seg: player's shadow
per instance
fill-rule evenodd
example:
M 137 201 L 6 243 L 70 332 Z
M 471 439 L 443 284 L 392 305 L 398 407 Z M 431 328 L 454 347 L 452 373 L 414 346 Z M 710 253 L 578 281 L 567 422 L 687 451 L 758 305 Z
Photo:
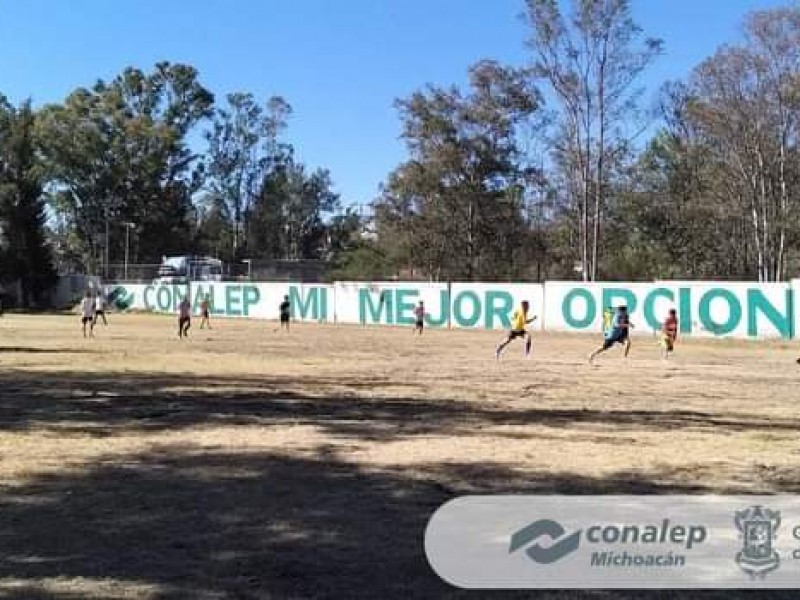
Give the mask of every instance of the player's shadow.
M 46 347 L 48 348 L 36 347 L 6 346 L 0 346 L 0 354 L 6 353 L 11 354 L 91 354 L 98 352 L 95 350 L 80 348 L 62 348 Z
M 106 586 L 145 586 L 147 597 L 165 600 L 188 598 L 387 598 L 482 598 L 488 595 L 459 591 L 441 582 L 432 572 L 422 550 L 427 518 L 442 504 L 462 491 L 554 493 L 570 490 L 581 493 L 695 492 L 697 487 L 663 486 L 655 481 L 621 475 L 592 478 L 563 473 L 526 473 L 498 465 L 422 464 L 411 473 L 400 468 L 369 468 L 347 461 L 329 447 L 309 449 L 304 454 L 214 451 L 199 446 L 165 445 L 137 455 L 101 457 L 98 463 L 56 474 L 39 476 L 0 495 L 0 578 L 5 586 L 0 593 L 5 599 L 108 597 Z M 596 598 L 793 598 L 792 594 L 725 593 L 558 592 L 492 593 L 490 598 L 542 598 L 570 600 Z

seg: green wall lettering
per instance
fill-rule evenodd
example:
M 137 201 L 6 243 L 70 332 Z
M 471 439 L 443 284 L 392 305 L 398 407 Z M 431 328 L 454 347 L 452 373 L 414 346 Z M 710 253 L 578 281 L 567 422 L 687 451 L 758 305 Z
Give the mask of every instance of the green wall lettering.
M 655 314 L 655 307 L 657 299 L 662 298 L 666 298 L 673 303 L 675 298 L 674 293 L 670 290 L 666 288 L 655 288 L 646 295 L 644 303 L 644 315 L 647 325 L 654 330 L 660 330 L 667 316 L 666 314 Z
M 395 289 L 396 324 L 401 325 L 413 325 L 416 320 L 414 313 L 416 305 L 415 299 L 419 296 L 418 290 L 410 289 Z
M 465 327 L 473 327 L 480 321 L 481 313 L 481 305 L 480 298 L 475 292 L 469 291 L 465 291 L 458 294 L 455 298 L 453 304 L 453 316 L 458 326 Z
M 234 285 L 236 286 L 226 286 L 225 293 L 225 312 L 226 316 L 242 316 L 242 310 L 240 306 L 242 302 L 242 286 Z
M 679 326 L 681 333 L 689 334 L 692 332 L 693 324 L 691 298 L 691 288 L 679 288 L 679 295 L 678 309 L 679 313 Z
M 155 290 L 155 286 L 149 285 L 144 288 L 143 295 L 144 309 L 150 311 L 154 311 L 156 308 L 153 302 L 152 296 L 153 296 Z
M 498 319 L 500 327 L 507 329 L 511 327 L 511 323 L 510 316 L 514 308 L 514 301 L 513 297 L 510 293 L 502 291 L 488 291 L 485 295 L 485 320 L 484 327 L 490 329 L 494 327 L 496 317 Z
M 250 307 L 258 304 L 260 297 L 260 291 L 257 286 L 249 285 L 244 285 L 243 290 L 242 304 L 243 306 L 242 313 L 246 318 L 250 313 Z
M 779 332 L 783 338 L 791 338 L 793 332 L 792 313 L 791 309 L 792 303 L 792 295 L 791 290 L 786 290 L 786 297 L 785 305 L 787 309 L 786 313 L 783 313 L 774 305 L 770 301 L 761 290 L 755 289 L 748 289 L 747 294 L 748 318 L 748 325 L 747 332 L 749 337 L 757 337 L 759 332 L 758 329 L 758 317 L 759 313 L 766 317 Z
M 725 335 L 735 330 L 741 321 L 742 315 L 742 308 L 738 299 L 734 293 L 728 290 L 720 288 L 712 288 L 703 295 L 700 301 L 699 308 L 699 319 L 704 328 L 715 335 Z M 723 299 L 728 305 L 728 317 L 726 321 L 721 323 L 717 323 L 712 319 L 710 308 L 712 302 L 718 298 Z
M 314 288 L 318 293 L 320 297 L 320 312 L 318 318 L 320 321 L 327 322 L 328 320 L 328 289 L 323 287 L 318 288 Z
M 393 306 L 391 290 L 386 290 L 382 293 L 373 293 L 368 289 L 358 289 L 359 303 L 359 319 L 360 323 L 365 324 L 379 323 L 384 322 L 390 325 L 394 324 L 393 317 Z M 383 302 L 380 301 L 383 297 Z
M 425 306 L 426 313 L 425 322 L 432 327 L 443 327 L 447 325 L 450 317 L 450 299 L 448 290 L 440 290 L 440 299 L 439 303 L 440 307 L 440 315 L 434 315 L 429 312 L 429 306 Z
M 562 305 L 562 315 L 566 324 L 571 328 L 576 329 L 584 329 L 590 327 L 595 320 L 597 313 L 597 308 L 596 301 L 592 293 L 588 290 L 584 288 L 575 288 L 568 293 L 564 298 Z M 586 310 L 584 318 L 576 318 L 573 312 L 574 304 L 575 299 L 581 299 L 585 302 Z

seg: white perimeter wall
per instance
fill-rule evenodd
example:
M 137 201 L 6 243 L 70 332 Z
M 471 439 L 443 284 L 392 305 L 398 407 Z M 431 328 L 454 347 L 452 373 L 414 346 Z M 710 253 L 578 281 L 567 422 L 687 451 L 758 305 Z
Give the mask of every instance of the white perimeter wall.
M 678 310 L 682 334 L 750 339 L 795 337 L 800 329 L 800 315 L 794 306 L 800 299 L 799 279 L 788 283 L 764 284 L 745 282 L 678 281 L 585 283 L 552 281 L 541 284 L 389 282 L 340 282 L 330 285 L 313 285 L 282 283 L 193 283 L 189 285 L 133 285 L 107 286 L 106 290 L 114 306 L 121 310 L 132 309 L 175 314 L 181 298 L 188 293 L 197 314 L 202 297 L 208 294 L 216 317 L 277 319 L 279 306 L 285 296 L 289 296 L 294 318 L 300 321 L 371 325 L 411 326 L 414 322 L 414 310 L 420 300 L 424 302 L 427 326 L 446 328 L 504 329 L 509 327 L 512 313 L 523 299 L 531 303 L 531 313 L 539 318 L 530 328 L 538 330 L 600 333 L 604 306 L 629 306 L 635 333 L 650 334 L 657 330 L 670 308 Z

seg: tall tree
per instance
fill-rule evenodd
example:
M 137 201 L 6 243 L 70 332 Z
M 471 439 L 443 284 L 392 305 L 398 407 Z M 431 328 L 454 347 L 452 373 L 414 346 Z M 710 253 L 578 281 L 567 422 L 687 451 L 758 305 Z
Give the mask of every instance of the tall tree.
M 35 136 L 35 115 L 28 101 L 17 108 L 12 107 L 4 98 L 0 97 L 0 276 L 21 283 L 23 305 L 39 304 L 43 299 L 43 295 L 55 282 L 55 271 L 53 267 L 51 251 L 45 240 L 45 226 L 46 220 L 44 187 L 46 183 Z
M 398 102 L 405 139 L 411 158 L 391 174 L 377 206 L 379 232 L 383 239 L 393 239 L 397 247 L 405 249 L 404 260 L 434 278 L 496 278 L 506 276 L 513 265 L 513 254 L 524 240 L 521 196 L 519 192 L 536 174 L 525 167 L 517 136 L 518 128 L 535 114 L 539 105 L 539 97 L 522 72 L 485 60 L 470 69 L 470 92 L 466 95 L 456 88 L 445 89 L 433 87 Z
M 283 157 L 266 175 L 262 183 L 261 190 L 252 207 L 252 215 L 249 225 L 251 245 L 254 256 L 266 258 L 301 259 L 320 259 L 324 257 L 329 246 L 328 241 L 329 226 L 326 222 L 327 217 L 336 211 L 340 205 L 339 195 L 334 192 L 330 174 L 327 170 L 319 169 L 309 173 L 304 165 L 296 162 L 291 155 Z
M 278 142 L 278 136 L 285 128 L 291 109 L 288 103 L 280 97 L 272 97 L 263 108 L 250 93 L 235 93 L 227 95 L 227 106 L 216 109 L 211 129 L 205 134 L 209 144 L 208 153 L 208 169 L 211 191 L 225 203 L 232 220 L 233 255 L 238 257 L 247 246 L 248 223 L 253 204 L 267 175 L 289 152 L 288 148 Z
M 790 242 L 796 239 L 797 222 L 800 215 L 800 187 L 798 145 L 800 123 L 800 8 L 753 12 L 745 22 L 745 38 L 742 44 L 722 48 L 698 67 L 691 77 L 690 84 L 694 100 L 691 107 L 691 118 L 704 137 L 707 148 L 718 165 L 722 176 L 717 181 L 718 196 L 731 212 L 748 216 L 746 235 L 754 245 L 755 272 L 761 281 L 782 280 L 786 275 L 786 260 Z
M 197 226 L 195 246 L 200 253 L 230 262 L 234 261 L 233 223 L 227 203 L 219 196 L 212 194 L 207 194 L 197 200 Z
M 136 222 L 141 261 L 157 262 L 163 254 L 190 250 L 191 236 L 189 223 L 192 210 L 192 196 L 203 182 L 198 158 L 189 147 L 187 137 L 202 120 L 210 116 L 214 96 L 199 83 L 197 70 L 187 65 L 159 63 L 150 74 L 130 67 L 110 83 L 100 81 L 91 90 L 81 89 L 71 93 L 64 104 L 45 107 L 40 126 L 40 134 L 54 183 L 52 187 L 54 209 L 75 229 L 84 261 L 97 273 L 101 258 L 120 260 L 124 252 L 125 222 Z
M 650 38 L 642 39 L 642 30 L 632 19 L 628 0 L 571 0 L 571 16 L 564 16 L 556 0 L 527 0 L 526 19 L 530 26 L 529 46 L 533 53 L 535 77 L 545 83 L 558 104 L 554 157 L 556 165 L 564 171 L 578 232 L 580 265 L 584 280 L 594 280 L 598 273 L 603 218 L 615 163 L 626 150 L 633 133 L 627 129 L 637 111 L 641 90 L 634 87 L 640 75 L 661 51 L 662 41 Z

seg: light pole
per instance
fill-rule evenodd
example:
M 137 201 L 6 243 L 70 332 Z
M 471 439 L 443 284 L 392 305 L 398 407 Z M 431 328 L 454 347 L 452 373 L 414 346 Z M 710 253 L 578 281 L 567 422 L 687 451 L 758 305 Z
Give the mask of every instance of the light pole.
M 129 251 L 129 246 L 130 230 L 135 227 L 135 224 L 130 222 L 126 222 L 124 223 L 126 230 L 125 255 L 124 270 L 124 278 L 127 283 L 128 277 Z

